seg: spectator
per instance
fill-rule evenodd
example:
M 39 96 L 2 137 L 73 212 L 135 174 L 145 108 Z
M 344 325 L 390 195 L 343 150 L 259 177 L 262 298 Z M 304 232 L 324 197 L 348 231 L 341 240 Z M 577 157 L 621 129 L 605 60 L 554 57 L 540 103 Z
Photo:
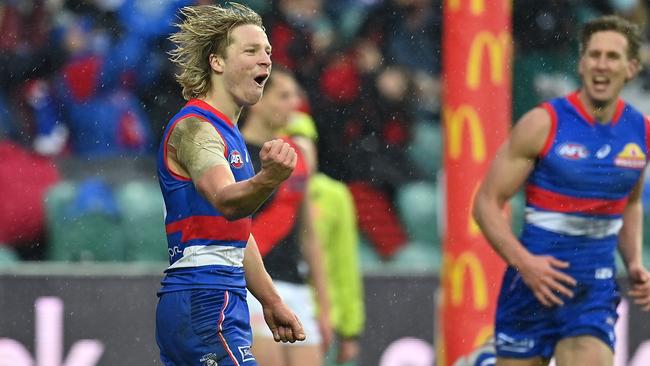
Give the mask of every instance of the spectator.
M 31 88 L 28 97 L 38 125 L 35 148 L 47 146 L 42 152 L 56 155 L 64 151 L 65 145 L 61 143 L 54 147 L 51 140 L 68 143 L 72 154 L 92 157 L 111 156 L 128 153 L 151 152 L 149 124 L 145 113 L 136 97 L 130 89 L 129 79 L 135 72 L 139 60 L 120 64 L 119 60 L 127 55 L 137 54 L 135 48 L 139 46 L 129 38 L 113 45 L 104 30 L 96 29 L 91 18 L 70 14 L 69 19 L 61 26 L 61 43 L 66 51 L 66 60 L 63 66 L 56 74 L 50 85 L 44 84 Z M 62 129 L 67 129 L 69 136 L 69 142 L 60 138 Z

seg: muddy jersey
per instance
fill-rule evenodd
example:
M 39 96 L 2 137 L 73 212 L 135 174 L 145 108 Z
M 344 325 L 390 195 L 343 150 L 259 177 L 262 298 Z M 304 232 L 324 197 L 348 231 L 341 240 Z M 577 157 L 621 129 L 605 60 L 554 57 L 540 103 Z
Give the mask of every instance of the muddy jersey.
M 253 216 L 252 227 L 252 232 L 264 261 L 264 264 L 272 279 L 295 283 L 305 283 L 307 269 L 302 254 L 300 242 L 300 210 L 306 193 L 308 177 L 307 165 L 297 146 L 289 139 L 285 139 L 296 151 L 298 158 L 296 167 L 289 178 L 281 184 L 275 192 Z M 248 145 L 255 172 L 261 168 L 259 157 L 260 146 Z
M 251 232 L 251 217 L 246 217 L 238 220 L 230 221 L 199 194 L 193 182 L 188 178 L 175 174 L 169 167 L 167 161 L 167 143 L 171 132 L 177 123 L 186 118 L 197 118 L 213 126 L 221 137 L 225 145 L 224 154 L 235 180 L 240 181 L 253 177 L 254 171 L 244 141 L 238 128 L 222 113 L 201 100 L 192 99 L 171 120 L 166 128 L 157 158 L 159 181 L 166 208 L 165 224 L 170 258 L 170 265 L 162 282 L 160 293 L 190 289 L 215 289 L 235 291 L 245 295 L 246 291 L 243 263 L 245 247 Z

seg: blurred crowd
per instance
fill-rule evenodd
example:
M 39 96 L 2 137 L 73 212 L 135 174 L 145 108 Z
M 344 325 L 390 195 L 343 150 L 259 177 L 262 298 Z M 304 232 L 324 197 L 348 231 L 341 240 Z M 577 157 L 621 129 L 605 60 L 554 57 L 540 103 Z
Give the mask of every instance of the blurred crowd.
M 272 61 L 293 71 L 306 94 L 300 110 L 312 116 L 317 127 L 319 168 L 328 175 L 348 183 L 357 208 L 359 228 L 379 259 L 390 259 L 410 243 L 439 239 L 426 232 L 437 226 L 436 181 L 441 164 L 440 115 L 442 0 L 240 0 L 262 15 L 273 50 Z M 171 45 L 167 38 L 173 29 L 179 7 L 213 2 L 203 0 L 4 0 L 0 3 L 0 149 L 3 159 L 0 177 L 0 216 L 0 242 L 20 248 L 24 244 L 48 244 L 43 231 L 43 201 L 48 188 L 67 177 L 56 168 L 62 161 L 76 159 L 89 163 L 108 158 L 128 161 L 154 155 L 165 124 L 184 102 L 174 76 L 176 69 L 167 59 Z M 578 28 L 587 18 L 606 13 L 618 13 L 633 20 L 650 32 L 648 18 L 649 0 L 515 0 L 513 7 L 514 59 L 513 112 L 515 118 L 542 100 L 568 92 L 580 85 L 575 70 Z M 650 112 L 650 50 L 645 46 L 643 75 L 627 88 L 625 96 L 644 112 Z

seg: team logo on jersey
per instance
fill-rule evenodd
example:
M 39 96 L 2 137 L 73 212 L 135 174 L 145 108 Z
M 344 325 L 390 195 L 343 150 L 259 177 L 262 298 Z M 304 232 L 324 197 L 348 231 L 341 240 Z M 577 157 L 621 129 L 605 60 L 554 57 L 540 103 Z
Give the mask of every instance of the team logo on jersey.
M 614 161 L 615 165 L 620 167 L 637 169 L 641 169 L 645 167 L 646 163 L 646 155 L 639 146 L 635 143 L 627 143 L 623 149 L 616 157 Z
M 229 162 L 232 167 L 237 169 L 241 168 L 244 164 L 244 161 L 241 154 L 238 150 L 232 150 L 229 155 Z
M 570 143 L 565 143 L 561 145 L 557 148 L 556 153 L 560 156 L 566 159 L 573 160 L 577 160 L 584 159 L 589 157 L 589 152 L 587 148 L 582 144 L 574 143 L 568 142 Z
M 203 355 L 200 359 L 199 361 L 202 362 L 202 366 L 218 366 L 217 359 L 217 355 L 213 353 L 208 353 L 210 354 Z
M 242 357 L 242 362 L 250 361 L 255 360 L 255 359 L 250 349 L 250 346 L 239 346 L 238 348 L 240 353 Z

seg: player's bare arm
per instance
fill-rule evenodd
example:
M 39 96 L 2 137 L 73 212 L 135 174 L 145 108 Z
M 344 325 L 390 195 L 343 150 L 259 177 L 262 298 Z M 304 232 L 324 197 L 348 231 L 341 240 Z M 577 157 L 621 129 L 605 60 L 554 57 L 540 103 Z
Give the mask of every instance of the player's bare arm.
M 512 232 L 511 228 L 504 211 L 505 205 L 518 191 L 532 170 L 536 157 L 543 148 L 543 144 L 550 129 L 550 118 L 547 112 L 540 108 L 536 108 L 523 116 L 514 127 L 509 138 L 498 150 L 488 172 L 477 193 L 474 201 L 473 214 L 484 234 L 497 252 L 511 265 L 517 267 L 521 257 L 527 254 L 527 250 L 520 244 Z
M 567 286 L 575 286 L 575 280 L 557 269 L 567 268 L 569 264 L 549 256 L 534 256 L 519 241 L 513 233 L 509 222 L 504 212 L 505 205 L 521 187 L 533 169 L 535 160 L 543 149 L 550 132 L 551 122 L 548 112 L 541 108 L 535 108 L 522 117 L 514 127 L 509 138 L 498 151 L 486 177 L 476 195 L 473 210 L 474 217 L 490 244 L 507 263 L 518 270 L 524 281 L 533 292 L 536 298 L 545 306 L 563 305 L 558 293 L 573 297 L 572 291 Z
M 247 285 L 248 289 L 262 305 L 265 319 L 273 335 L 275 341 L 292 343 L 296 341 L 301 341 L 305 339 L 305 333 L 299 320 L 295 314 L 286 306 L 277 292 L 271 278 L 264 267 L 263 262 L 254 238 L 251 234 L 246 247 L 244 259 L 244 266 Z
M 168 147 L 175 154 L 170 154 L 171 166 L 177 165 L 178 174 L 186 174 L 193 180 L 200 193 L 229 220 L 235 220 L 249 215 L 257 209 L 269 196 L 277 186 L 291 174 L 296 164 L 296 153 L 288 144 L 280 140 L 274 140 L 266 143 L 260 154 L 262 161 L 262 170 L 253 178 L 236 183 L 224 154 L 224 144 L 223 140 L 216 130 L 208 123 L 196 118 L 189 118 L 180 122 L 172 131 L 172 135 L 180 135 L 171 140 Z
M 189 117 L 180 121 L 175 125 L 170 133 L 167 145 L 167 163 L 172 171 L 177 175 L 190 179 L 193 177 L 199 177 L 209 168 L 216 165 L 228 166 L 228 162 L 224 155 L 225 147 L 224 141 L 213 126 L 208 122 L 196 117 Z
M 643 265 L 642 254 L 642 230 L 643 210 L 641 196 L 643 185 L 643 179 L 641 178 L 632 191 L 629 197 L 623 216 L 623 225 L 619 233 L 619 241 L 618 248 L 627 270 L 631 288 L 628 294 L 634 298 L 634 303 L 638 305 L 645 311 L 650 311 L 650 275 Z

